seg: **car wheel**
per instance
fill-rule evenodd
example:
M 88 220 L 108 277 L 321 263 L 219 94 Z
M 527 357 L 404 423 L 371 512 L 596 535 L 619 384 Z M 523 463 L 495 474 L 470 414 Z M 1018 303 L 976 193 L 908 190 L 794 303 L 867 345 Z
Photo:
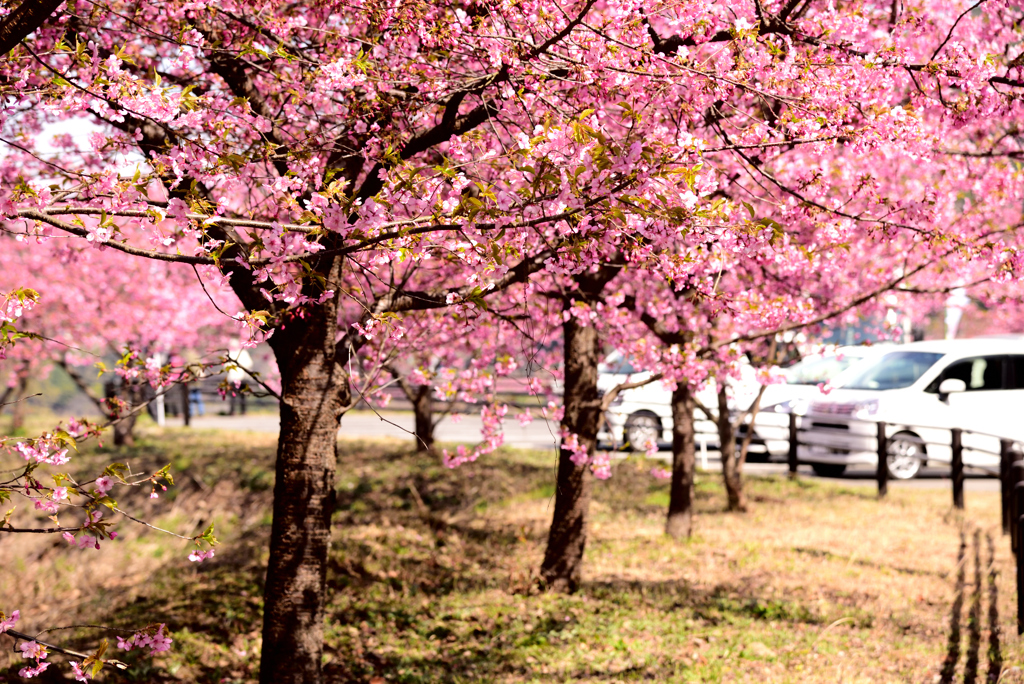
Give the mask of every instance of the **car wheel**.
M 811 466 L 815 474 L 821 477 L 827 477 L 834 478 L 841 477 L 845 471 L 847 466 L 843 464 L 812 463 Z
M 645 451 L 647 442 L 652 441 L 657 444 L 662 431 L 659 419 L 654 415 L 647 413 L 637 413 L 632 415 L 627 419 L 624 430 L 627 448 L 633 451 Z
M 768 451 L 760 452 L 752 452 L 748 451 L 746 461 L 752 463 L 770 463 L 772 455 Z M 740 450 L 742 445 L 737 445 L 737 454 Z
M 920 443 L 920 438 L 912 433 L 899 433 L 890 439 L 887 452 L 887 464 L 889 477 L 893 479 L 904 480 L 915 478 L 924 463 L 925 451 L 924 445 Z

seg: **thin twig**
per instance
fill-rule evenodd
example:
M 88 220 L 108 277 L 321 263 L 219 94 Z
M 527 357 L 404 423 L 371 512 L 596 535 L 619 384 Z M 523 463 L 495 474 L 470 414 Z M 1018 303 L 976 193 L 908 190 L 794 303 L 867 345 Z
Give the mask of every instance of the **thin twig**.
M 8 634 L 14 638 L 16 643 L 20 640 L 37 643 L 56 653 L 86 659 L 91 658 L 91 655 L 64 648 L 56 645 L 41 641 L 29 635 L 14 630 L 8 629 L 4 633 Z M 104 663 L 112 665 L 118 669 L 124 670 L 128 668 L 127 664 L 117 660 L 105 660 Z

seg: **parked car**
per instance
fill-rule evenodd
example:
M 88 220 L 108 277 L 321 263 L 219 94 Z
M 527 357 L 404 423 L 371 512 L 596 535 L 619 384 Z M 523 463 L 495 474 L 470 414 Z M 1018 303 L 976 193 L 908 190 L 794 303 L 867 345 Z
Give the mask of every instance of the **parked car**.
M 662 382 L 657 381 L 650 384 L 620 392 L 606 413 L 599 440 L 616 448 L 625 448 L 633 450 L 644 450 L 649 441 L 659 444 L 672 443 L 671 391 Z M 604 394 L 619 384 L 640 382 L 650 377 L 650 373 L 636 369 L 630 360 L 617 351 L 609 355 L 599 367 L 598 388 Z M 695 416 L 695 431 L 697 441 L 708 448 L 719 448 L 718 428 L 698 409 Z M 717 390 L 714 382 L 710 382 L 697 396 L 697 400 L 712 410 L 717 410 Z M 755 382 L 753 369 L 743 374 Z
M 912 479 L 926 463 L 950 463 L 952 456 L 950 428 L 963 428 L 963 465 L 997 471 L 999 463 L 999 437 L 1024 441 L 1024 421 L 1017 417 L 1024 414 L 1024 338 L 976 338 L 912 343 L 893 348 L 872 363 L 860 365 L 843 376 L 838 389 L 812 403 L 804 419 L 805 432 L 797 455 L 802 462 L 809 462 L 819 475 L 840 476 L 850 464 L 877 465 L 877 422 L 887 423 L 888 449 L 887 465 L 891 478 Z
M 760 409 L 753 421 L 754 433 L 749 450 L 750 455 L 760 455 L 764 458 L 783 457 L 789 452 L 789 414 L 794 413 L 801 417 L 807 412 L 812 402 L 823 398 L 822 385 L 834 383 L 850 368 L 867 360 L 879 357 L 887 350 L 893 349 L 892 345 L 874 345 L 870 346 L 847 346 L 825 349 L 818 353 L 809 355 L 782 370 L 786 383 L 767 385 L 761 400 Z M 740 427 L 738 440 L 745 436 L 750 424 L 749 419 L 746 425 Z
M 750 453 L 765 456 L 786 454 L 788 450 L 788 412 L 802 413 L 812 400 L 822 396 L 819 384 L 831 380 L 853 364 L 878 353 L 878 348 L 853 346 L 829 350 L 809 356 L 782 371 L 788 383 L 767 385 L 761 400 L 762 410 L 755 421 L 755 435 L 751 443 Z M 641 450 L 650 439 L 660 443 L 670 443 L 672 438 L 671 393 L 662 383 L 656 382 L 639 388 L 623 391 L 606 414 L 606 425 L 599 439 L 617 446 Z M 598 387 L 603 393 L 622 383 L 642 381 L 650 375 L 636 370 L 628 358 L 614 351 L 599 367 Z M 745 361 L 740 368 L 740 378 L 731 382 L 730 411 L 748 410 L 761 387 L 752 365 Z M 719 448 L 719 438 L 716 425 L 698 409 L 695 418 L 696 438 L 710 448 Z M 698 402 L 717 412 L 717 386 L 712 380 L 697 395 Z M 739 440 L 745 433 L 745 425 L 740 431 Z

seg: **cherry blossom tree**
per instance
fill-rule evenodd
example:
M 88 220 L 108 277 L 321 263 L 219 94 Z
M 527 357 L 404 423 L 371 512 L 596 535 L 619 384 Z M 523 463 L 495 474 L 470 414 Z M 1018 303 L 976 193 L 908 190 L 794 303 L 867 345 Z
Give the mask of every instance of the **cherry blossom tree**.
M 0 453 L 22 459 L 25 466 L 5 470 L 7 480 L 0 482 L 0 504 L 9 503 L 15 497 L 31 502 L 36 516 L 46 516 L 53 526 L 42 528 L 36 519 L 27 527 L 19 527 L 14 505 L 0 517 L 0 534 L 55 534 L 72 546 L 99 551 L 108 542 L 117 538 L 116 519 L 127 520 L 195 543 L 190 559 L 199 561 L 214 555 L 211 547 L 217 543 L 212 525 L 202 533 L 189 537 L 158 528 L 135 517 L 119 508 L 114 492 L 124 487 L 151 487 L 150 498 L 156 498 L 174 482 L 168 466 L 150 474 L 135 472 L 125 463 L 111 463 L 98 475 L 78 477 L 67 467 L 80 441 L 99 436 L 104 426 L 85 420 L 71 420 L 67 425 L 31 438 L 13 439 L 0 437 Z M 94 653 L 79 653 L 39 639 L 40 634 L 30 635 L 14 629 L 22 616 L 16 608 L 9 614 L 0 611 L 0 633 L 13 637 L 27 663 L 19 672 L 20 677 L 32 678 L 46 671 L 51 663 L 47 659 L 52 652 L 67 657 L 76 681 L 86 681 L 94 676 L 106 665 L 123 668 L 124 664 L 108 655 L 109 641 L 103 639 Z M 0 293 L 0 361 L 27 339 L 38 338 L 38 334 L 25 332 L 19 328 L 27 314 L 35 308 L 40 298 L 38 293 L 26 288 Z M 125 650 L 144 649 L 157 653 L 169 650 L 171 643 L 164 624 L 153 624 L 136 631 L 126 639 L 118 637 L 118 648 Z M 149 380 L 156 386 L 164 385 L 170 374 L 163 369 L 149 368 Z
M 207 279 L 227 279 L 244 307 L 236 320 L 274 349 L 282 377 L 282 412 L 261 673 L 263 681 L 319 681 L 324 581 L 332 511 L 335 433 L 342 410 L 352 401 L 347 362 L 373 334 L 399 335 L 393 315 L 415 309 L 477 306 L 490 293 L 520 282 L 554 262 L 573 263 L 570 245 L 582 231 L 590 240 L 631 230 L 614 212 L 615 197 L 667 180 L 659 170 L 676 163 L 668 148 L 643 150 L 629 118 L 617 113 L 606 125 L 579 106 L 585 86 L 564 77 L 573 64 L 564 45 L 592 5 L 582 6 L 576 17 L 535 23 L 532 12 L 512 8 L 498 40 L 465 41 L 464 70 L 443 70 L 461 34 L 484 29 L 457 6 L 337 14 L 330 4 L 267 7 L 269 22 L 251 25 L 251 7 L 230 5 L 204 12 L 185 2 L 157 8 L 110 4 L 99 23 L 91 5 L 73 5 L 4 63 L 6 83 L 24 95 L 24 108 L 9 112 L 4 126 L 16 137 L 35 136 L 51 122 L 88 120 L 96 127 L 85 153 L 74 154 L 67 139 L 59 156 L 17 143 L 3 165 L 13 191 L 3 199 L 11 231 L 46 239 L 63 233 L 131 256 L 191 264 Z M 119 222 L 128 219 L 152 240 L 128 241 Z M 592 167 L 563 183 L 561 168 Z M 551 113 L 535 122 L 538 105 Z M 632 169 L 645 156 L 643 175 Z M 533 48 L 521 41 L 533 34 Z
M 0 235 L 0 246 L 9 259 L 0 277 L 0 290 L 8 291 L 20 286 L 45 293 L 21 322 L 21 331 L 34 337 L 13 348 L 6 363 L 11 377 L 10 387 L 23 387 L 32 366 L 32 375 L 46 374 L 53 365 L 62 368 L 107 419 L 122 417 L 113 423 L 114 445 L 130 443 L 135 415 L 143 409 L 142 388 L 146 381 L 109 372 L 106 377 L 121 382 L 122 391 L 111 398 L 95 391 L 93 385 L 103 361 L 133 353 L 152 366 L 168 364 L 172 353 L 196 353 L 194 370 L 218 371 L 223 365 L 223 357 L 238 331 L 217 308 L 226 307 L 234 311 L 239 307 L 230 290 L 201 287 L 190 267 L 149 260 L 125 260 L 118 251 L 81 248 L 63 241 L 52 241 L 44 246 Z M 85 273 L 103 274 L 90 282 L 83 279 Z
M 849 254 L 882 243 L 890 254 L 857 284 L 901 282 L 925 271 L 951 276 L 967 262 L 1013 280 L 1021 265 L 1015 233 L 1022 185 L 1006 149 L 1019 112 L 1019 11 L 1002 3 L 908 5 L 795 0 L 736 3 L 506 2 L 411 2 L 394 5 L 170 0 L 161 4 L 72 1 L 0 63 L 4 187 L 0 200 L 6 230 L 45 242 L 64 238 L 137 258 L 188 264 L 206 281 L 232 288 L 242 309 L 228 312 L 253 341 L 268 340 L 281 372 L 281 424 L 265 602 L 261 682 L 321 682 L 323 611 L 338 424 L 354 396 L 350 363 L 371 339 L 401 340 L 410 311 L 446 309 L 465 318 L 503 296 L 551 298 L 541 318 L 561 317 L 565 363 L 558 495 L 543 575 L 550 587 L 572 589 L 580 576 L 589 471 L 606 472 L 592 451 L 603 400 L 595 390 L 600 330 L 632 293 L 614 281 L 628 277 L 714 303 L 728 318 L 734 335 L 667 346 L 676 368 L 699 370 L 707 354 L 779 329 L 795 308 L 807 324 L 809 298 L 777 286 L 796 272 L 842 269 Z M 722 294 L 717 285 L 741 261 L 774 264 L 756 294 Z M 673 317 L 687 334 L 708 317 L 703 307 L 697 319 Z M 69 132 L 50 142 L 53 130 L 87 130 L 83 145 Z M 499 426 L 502 408 L 494 406 L 486 423 Z M 846 302 L 873 294 L 871 285 L 841 300 Z

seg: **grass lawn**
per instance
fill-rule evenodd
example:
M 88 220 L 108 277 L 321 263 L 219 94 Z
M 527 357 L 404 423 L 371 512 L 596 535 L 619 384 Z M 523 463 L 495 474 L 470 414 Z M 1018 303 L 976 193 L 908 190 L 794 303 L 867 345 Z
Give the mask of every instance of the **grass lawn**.
M 509 449 L 453 472 L 410 452 L 406 443 L 342 441 L 326 629 L 326 672 L 337 682 L 929 682 L 1019 681 L 1024 647 L 1016 635 L 1013 563 L 998 526 L 998 494 L 968 492 L 966 514 L 951 511 L 948 491 L 898 489 L 880 504 L 869 489 L 772 478 L 748 478 L 753 510 L 745 515 L 723 513 L 724 495 L 716 473 L 700 476 L 695 537 L 687 542 L 673 542 L 662 535 L 668 485 L 649 476 L 650 463 L 629 461 L 618 464 L 613 479 L 595 484 L 583 590 L 572 596 L 541 594 L 534 588 L 553 500 L 554 455 Z M 258 668 L 262 579 L 269 528 L 275 437 L 268 435 L 145 428 L 138 446 L 120 453 L 91 446 L 79 462 L 129 461 L 136 470 L 171 463 L 178 485 L 154 502 L 144 492 L 116 493 L 123 507 L 182 534 L 191 534 L 213 520 L 222 543 L 213 561 L 188 563 L 186 543 L 136 527 L 121 526 L 122 537 L 100 551 L 71 549 L 58 539 L 33 535 L 4 538 L 0 580 L 0 610 L 22 609 L 21 631 L 84 623 L 126 627 L 166 621 L 174 633 L 174 648 L 162 657 L 141 660 L 114 654 L 132 665 L 128 673 L 105 672 L 105 681 L 251 682 Z M 101 634 L 79 628 L 50 634 L 48 638 L 82 649 L 94 648 Z M 1 636 L 0 681 L 18 681 L 19 660 Z

